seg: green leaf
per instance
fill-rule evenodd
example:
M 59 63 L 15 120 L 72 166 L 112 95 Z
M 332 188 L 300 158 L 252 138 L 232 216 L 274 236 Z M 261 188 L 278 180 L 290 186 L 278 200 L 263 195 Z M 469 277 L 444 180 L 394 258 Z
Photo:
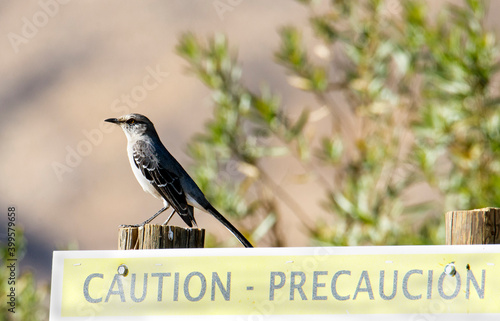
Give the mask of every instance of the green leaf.
M 291 135 L 292 138 L 302 133 L 303 130 L 308 121 L 309 115 L 309 111 L 310 110 L 304 109 L 300 115 L 298 119 L 295 124 L 291 127 L 290 131 Z

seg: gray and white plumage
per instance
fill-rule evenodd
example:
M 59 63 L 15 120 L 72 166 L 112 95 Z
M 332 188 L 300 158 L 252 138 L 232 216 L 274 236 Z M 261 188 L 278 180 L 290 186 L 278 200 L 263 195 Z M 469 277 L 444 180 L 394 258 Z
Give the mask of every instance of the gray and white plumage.
M 189 227 L 196 226 L 196 221 L 194 217 L 194 207 L 211 214 L 218 220 L 246 247 L 252 247 L 249 241 L 211 205 L 197 185 L 184 169 L 163 145 L 151 121 L 145 116 L 138 114 L 129 114 L 116 118 L 110 118 L 105 121 L 117 124 L 123 129 L 127 138 L 127 150 L 129 159 L 134 175 L 144 190 L 164 202 L 164 207 L 149 219 L 145 221 L 140 225 L 148 223 L 171 205 Z

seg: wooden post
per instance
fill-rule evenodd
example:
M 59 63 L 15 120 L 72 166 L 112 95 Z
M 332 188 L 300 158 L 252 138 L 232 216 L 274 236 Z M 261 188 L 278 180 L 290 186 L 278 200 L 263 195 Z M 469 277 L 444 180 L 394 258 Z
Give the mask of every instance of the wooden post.
M 461 211 L 455 211 L 447 212 L 445 216 L 446 222 L 446 244 L 449 245 L 476 244 L 500 244 L 500 208 L 485 208 L 480 209 Z
M 205 230 L 203 229 L 191 228 L 183 228 L 176 226 L 168 226 L 153 224 L 147 224 L 140 228 L 136 227 L 120 227 L 118 235 L 118 250 L 150 249 L 181 248 L 204 248 Z

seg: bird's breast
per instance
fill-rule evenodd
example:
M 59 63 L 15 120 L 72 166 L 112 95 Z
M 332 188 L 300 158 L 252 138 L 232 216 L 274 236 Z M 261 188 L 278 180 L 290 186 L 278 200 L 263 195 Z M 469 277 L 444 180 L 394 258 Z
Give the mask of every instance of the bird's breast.
M 135 177 L 145 192 L 149 193 L 155 197 L 159 199 L 163 199 L 162 197 L 157 191 L 151 183 L 146 178 L 138 167 L 136 166 L 135 161 L 133 155 L 133 151 L 131 147 L 127 147 L 129 162 Z

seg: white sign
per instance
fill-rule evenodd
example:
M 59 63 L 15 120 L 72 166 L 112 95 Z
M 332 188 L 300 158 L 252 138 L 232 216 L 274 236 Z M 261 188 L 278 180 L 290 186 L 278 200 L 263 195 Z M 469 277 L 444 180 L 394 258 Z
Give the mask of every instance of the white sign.
M 481 320 L 500 320 L 500 245 L 475 245 L 471 246 L 409 246 L 353 247 L 191 249 L 146 250 L 134 251 L 54 251 L 50 320 L 166 320 L 204 319 L 209 320 L 303 320 L 311 318 L 315 320 L 403 320 L 462 320 L 474 318 Z

